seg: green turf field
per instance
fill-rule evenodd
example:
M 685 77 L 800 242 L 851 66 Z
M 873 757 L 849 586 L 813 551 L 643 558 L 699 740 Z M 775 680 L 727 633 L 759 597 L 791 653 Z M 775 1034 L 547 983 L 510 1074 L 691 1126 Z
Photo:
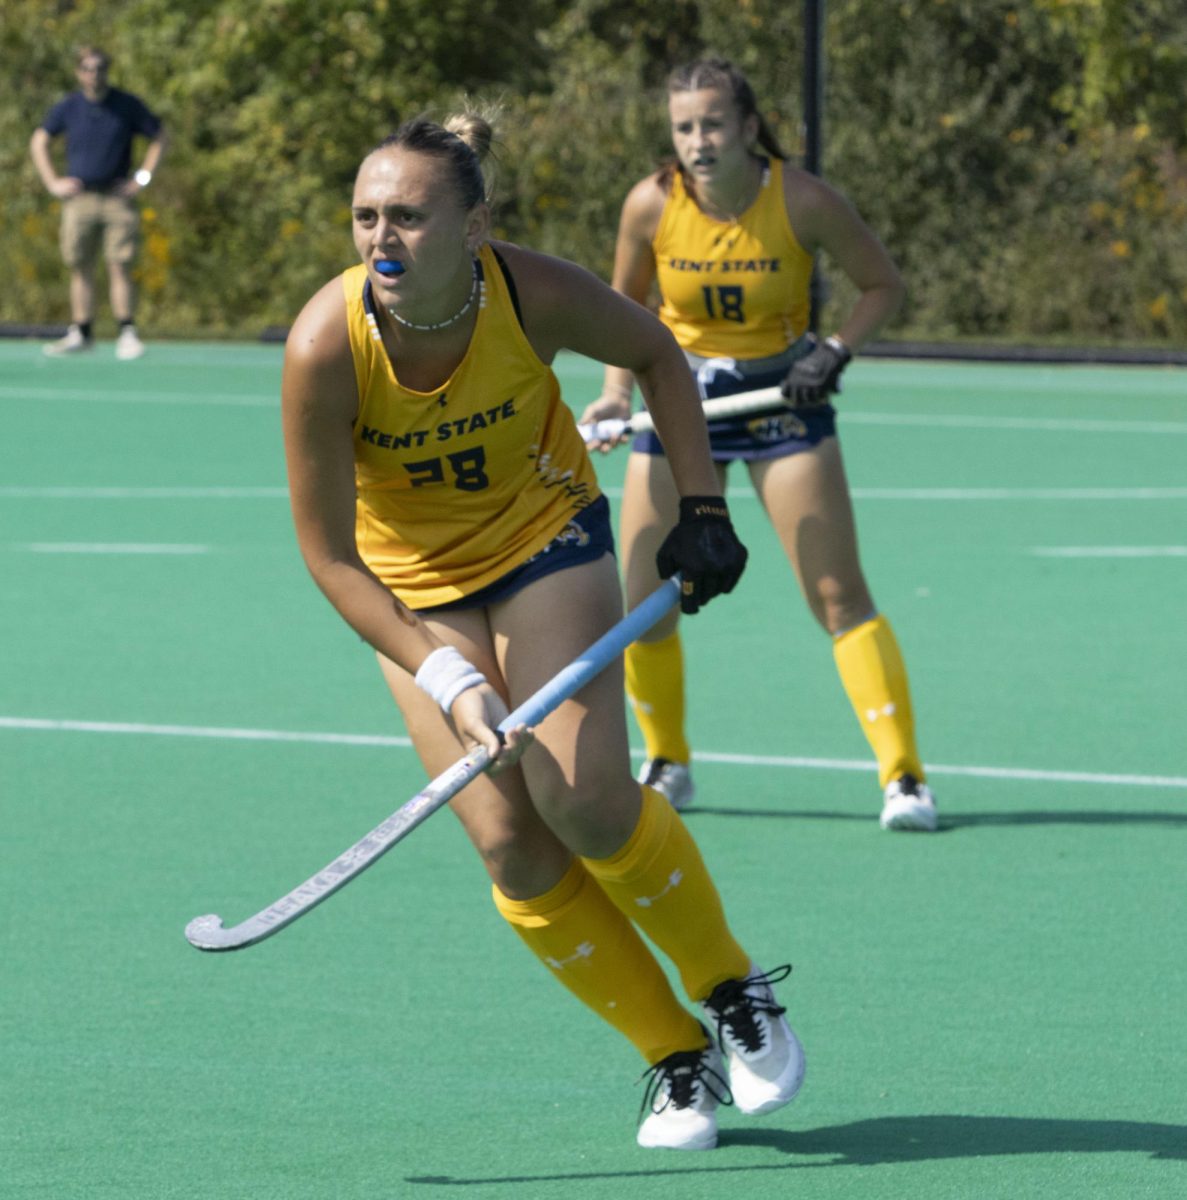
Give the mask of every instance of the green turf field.
M 630 1048 L 549 980 L 493 911 L 484 874 L 450 815 L 441 813 L 338 896 L 269 942 L 235 955 L 201 956 L 181 936 L 188 919 L 211 910 L 238 922 L 303 881 L 402 804 L 425 782 L 370 655 L 315 590 L 299 559 L 287 512 L 278 421 L 279 347 L 156 343 L 138 363 L 116 363 L 109 343 L 82 360 L 46 361 L 35 343 L 0 344 L 0 787 L 3 949 L 0 994 L 0 1195 L 18 1200 L 366 1200 L 776 1197 L 938 1200 L 1158 1200 L 1187 1195 L 1187 763 L 1181 701 L 1187 653 L 1187 371 L 859 361 L 846 375 L 842 429 L 869 580 L 895 626 L 911 672 L 920 738 L 944 824 L 935 837 L 882 834 L 874 765 L 774 538 L 739 476 L 731 498 L 753 564 L 736 592 L 685 625 L 700 803 L 687 817 L 719 882 L 738 935 L 764 965 L 796 965 L 781 993 L 808 1052 L 808 1082 L 795 1104 L 765 1119 L 723 1112 L 720 1149 L 703 1155 L 640 1151 L 632 1140 L 642 1066 Z M 559 370 L 576 407 L 596 393 L 598 369 L 571 358 Z M 616 498 L 624 456 L 598 461 L 606 489 Z

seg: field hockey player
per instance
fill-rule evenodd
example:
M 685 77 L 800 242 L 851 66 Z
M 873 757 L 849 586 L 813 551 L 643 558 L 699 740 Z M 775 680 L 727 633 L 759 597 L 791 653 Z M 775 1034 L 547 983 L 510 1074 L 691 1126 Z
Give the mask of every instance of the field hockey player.
M 742 73 L 724 60 L 706 59 L 678 68 L 668 79 L 668 106 L 676 160 L 635 185 L 624 204 L 617 240 L 613 286 L 643 304 L 658 283 L 661 319 L 671 328 L 706 399 L 780 385 L 789 405 L 778 413 L 716 421 L 710 425 L 712 451 L 722 489 L 729 463 L 742 462 L 785 550 L 813 616 L 831 637 L 839 677 L 878 762 L 884 829 L 928 831 L 936 829 L 936 809 L 918 752 L 906 669 L 891 625 L 875 606 L 859 562 L 855 524 L 830 397 L 840 391 L 842 373 L 855 351 L 899 308 L 905 292 L 898 271 L 885 249 L 841 193 L 786 161 Z M 683 649 L 674 614 L 626 652 L 627 687 L 649 754 L 640 778 L 681 808 L 693 801 L 692 750 L 686 735 Z M 632 444 L 622 503 L 621 532 L 629 598 L 634 601 L 655 587 L 654 553 L 680 503 L 661 434 L 643 433 Z M 807 333 L 810 279 L 816 252 L 825 251 L 857 288 L 858 298 L 836 332 L 818 343 Z M 632 374 L 615 364 L 607 367 L 602 394 L 581 416 L 586 424 L 629 415 L 633 386 Z
M 532 729 L 511 729 L 501 748 L 496 728 L 512 709 L 620 618 L 622 602 L 607 503 L 550 364 L 562 348 L 614 365 L 637 379 L 667 447 L 681 511 L 658 546 L 662 575 L 682 574 L 681 608 L 690 613 L 735 585 L 746 561 L 716 479 L 696 389 L 676 343 L 659 321 L 574 264 L 489 239 L 490 213 L 482 165 L 493 130 L 473 112 L 439 125 L 421 118 L 406 124 L 362 160 L 353 190 L 353 235 L 361 262 L 320 288 L 297 318 L 287 341 L 283 383 L 284 428 L 292 505 L 300 547 L 314 580 L 347 623 L 373 647 L 426 771 L 435 776 L 473 747 L 485 747 L 504 769 L 479 777 L 450 802 L 491 877 L 495 907 L 550 974 L 633 1044 L 644 1058 L 650 1083 L 637 1139 L 644 1146 L 704 1150 L 717 1142 L 717 1106 L 731 1099 L 743 1112 L 763 1113 L 787 1103 L 800 1087 L 804 1057 L 772 989 L 788 970 L 761 971 L 731 933 L 717 889 L 677 812 L 631 776 L 622 673 L 616 662 Z M 679 1001 L 642 933 L 672 961 L 695 1012 Z

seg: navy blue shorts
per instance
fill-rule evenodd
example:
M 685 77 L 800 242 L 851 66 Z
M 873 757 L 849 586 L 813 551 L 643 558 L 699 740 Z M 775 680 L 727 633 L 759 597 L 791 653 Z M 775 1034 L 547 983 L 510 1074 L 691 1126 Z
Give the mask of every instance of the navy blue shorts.
M 788 456 L 814 447 L 824 439 L 836 435 L 836 410 L 830 403 L 816 407 L 796 409 L 787 408 L 757 416 L 742 416 L 708 423 L 712 457 L 715 462 L 758 461 Z M 792 362 L 799 355 L 796 344 L 784 357 L 762 360 L 757 369 L 750 368 L 745 360 L 735 362 L 727 359 L 707 360 L 689 356 L 703 400 L 776 386 L 782 383 Z M 663 455 L 662 445 L 654 432 L 645 432 L 634 439 L 632 449 L 645 454 Z
M 467 596 L 439 605 L 418 609 L 417 613 L 438 613 L 483 607 L 510 597 L 534 581 L 554 572 L 597 560 L 607 553 L 614 554 L 615 548 L 608 499 L 603 495 L 587 507 L 577 512 L 562 531 L 540 551 L 496 581 Z

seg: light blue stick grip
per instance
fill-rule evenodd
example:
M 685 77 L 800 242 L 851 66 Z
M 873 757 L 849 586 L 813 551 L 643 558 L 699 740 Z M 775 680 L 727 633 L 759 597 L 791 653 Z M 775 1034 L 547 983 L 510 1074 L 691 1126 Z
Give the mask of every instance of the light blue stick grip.
M 602 637 L 515 710 L 497 728 L 504 733 L 519 725 L 534 726 L 603 670 L 633 642 L 655 625 L 679 601 L 681 592 L 680 575 L 670 578 Z

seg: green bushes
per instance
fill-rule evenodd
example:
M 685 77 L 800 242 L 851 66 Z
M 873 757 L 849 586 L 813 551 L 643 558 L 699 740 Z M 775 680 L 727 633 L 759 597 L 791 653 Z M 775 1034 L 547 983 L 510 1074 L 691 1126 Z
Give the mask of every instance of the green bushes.
M 58 257 L 56 204 L 45 194 L 27 157 L 28 138 L 50 103 L 72 87 L 72 46 L 93 40 L 113 54 L 112 82 L 142 95 L 165 118 L 173 144 L 145 199 L 145 244 L 139 267 L 142 322 L 156 334 L 245 334 L 288 322 L 313 290 L 352 259 L 347 207 L 357 159 L 401 119 L 426 109 L 443 116 L 467 97 L 502 103 L 498 233 L 577 260 L 607 276 L 622 196 L 667 150 L 662 83 L 669 65 L 711 48 L 745 67 L 789 150 L 800 148 L 800 11 L 783 0 L 676 0 L 659 7 L 618 0 L 305 0 L 201 0 L 182 6 L 155 0 L 104 5 L 88 0 L 48 8 L 37 0 L 7 0 L 0 49 L 12 87 L 0 107 L 0 167 L 8 184 L 0 222 L 0 266 L 11 285 L 0 293 L 0 322 L 36 323 L 66 319 L 65 276 Z M 1187 343 L 1187 135 L 1179 112 L 1187 84 L 1187 39 L 1175 0 L 833 0 L 827 7 L 825 173 L 849 194 L 904 267 L 912 297 L 891 337 Z M 832 279 L 832 306 L 850 298 L 843 280 Z

